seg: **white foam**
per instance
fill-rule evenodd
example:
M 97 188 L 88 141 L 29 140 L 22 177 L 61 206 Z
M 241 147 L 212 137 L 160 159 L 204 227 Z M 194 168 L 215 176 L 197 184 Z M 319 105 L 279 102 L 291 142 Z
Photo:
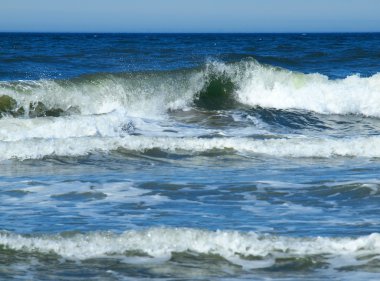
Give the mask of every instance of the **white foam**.
M 121 128 L 123 124 L 127 124 L 130 119 L 122 112 L 110 112 L 112 113 L 100 115 L 69 116 L 58 118 L 38 118 L 28 119 L 8 118 L 0 119 L 0 141 L 20 141 L 28 139 L 36 138 L 51 139 L 49 138 L 62 139 L 77 137 L 104 136 L 115 136 L 120 135 Z
M 264 154 L 279 157 L 321 157 L 325 158 L 337 156 L 362 157 L 380 157 L 380 137 L 376 136 L 341 139 L 315 138 L 299 138 L 256 140 L 248 138 L 212 138 L 212 139 L 193 137 L 166 137 L 144 136 L 132 136 L 128 135 L 123 137 L 104 137 L 100 136 L 82 137 L 59 139 L 43 139 L 37 138 L 18 141 L 0 141 L 0 160 L 13 159 L 11 158 L 24 159 L 38 159 L 47 156 L 79 156 L 98 151 L 103 152 L 108 152 L 120 148 L 124 148 L 128 150 L 142 152 L 155 148 L 170 152 L 185 153 L 199 153 L 214 150 L 222 150 L 229 149 L 233 151 L 250 154 Z
M 296 238 L 279 236 L 261 235 L 253 232 L 243 233 L 235 231 L 211 231 L 183 228 L 153 228 L 143 231 L 131 230 L 118 235 L 111 233 L 97 233 L 79 234 L 72 236 L 51 235 L 33 236 L 24 236 L 6 232 L 0 233 L 0 245 L 9 249 L 19 251 L 47 253 L 53 253 L 68 259 L 76 259 L 80 260 L 107 256 L 134 255 L 130 252 L 137 252 L 155 258 L 166 260 L 175 252 L 191 252 L 199 254 L 213 254 L 221 256 L 233 263 L 241 265 L 246 268 L 270 267 L 278 258 L 305 257 L 319 255 L 328 259 L 346 261 L 346 264 L 339 263 L 339 267 L 354 263 L 360 258 L 362 264 L 365 256 L 380 257 L 380 234 L 373 234 L 356 238 L 326 238 L 322 237 Z M 256 262 L 248 257 L 260 257 Z M 143 262 L 140 257 L 139 262 Z
M 330 80 L 328 77 L 320 74 L 304 74 L 276 68 L 264 66 L 252 61 L 245 69 L 244 73 L 239 75 L 238 80 L 239 89 L 236 94 L 236 98 L 243 103 L 252 106 L 257 106 L 281 109 L 300 109 L 313 111 L 324 114 L 363 114 L 363 115 L 380 117 L 380 73 L 367 78 L 363 78 L 358 75 L 353 75 L 343 79 Z

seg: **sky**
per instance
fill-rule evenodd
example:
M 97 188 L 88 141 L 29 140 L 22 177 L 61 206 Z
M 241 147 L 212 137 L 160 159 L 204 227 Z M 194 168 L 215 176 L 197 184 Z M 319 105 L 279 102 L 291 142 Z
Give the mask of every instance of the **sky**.
M 1 0 L 0 13 L 0 31 L 7 32 L 170 32 L 260 32 L 380 32 L 380 0 Z

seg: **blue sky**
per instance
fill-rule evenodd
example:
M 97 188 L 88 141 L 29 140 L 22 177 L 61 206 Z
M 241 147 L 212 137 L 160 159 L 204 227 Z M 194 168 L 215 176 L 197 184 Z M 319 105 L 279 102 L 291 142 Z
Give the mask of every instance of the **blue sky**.
M 380 0 L 213 0 L 1 0 L 0 17 L 0 31 L 80 32 L 331 32 L 338 31 L 351 32 L 380 31 Z

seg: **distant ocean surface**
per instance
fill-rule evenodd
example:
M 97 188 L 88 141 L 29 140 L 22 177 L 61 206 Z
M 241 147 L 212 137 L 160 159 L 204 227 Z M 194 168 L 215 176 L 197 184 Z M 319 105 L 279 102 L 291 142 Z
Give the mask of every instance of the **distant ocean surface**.
M 0 33 L 0 280 L 380 280 L 380 34 L 46 34 Z

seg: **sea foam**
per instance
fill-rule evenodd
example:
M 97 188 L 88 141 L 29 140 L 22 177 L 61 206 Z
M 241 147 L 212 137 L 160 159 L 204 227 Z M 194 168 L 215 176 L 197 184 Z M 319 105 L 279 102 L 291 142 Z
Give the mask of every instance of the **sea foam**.
M 367 116 L 371 116 L 380 117 L 380 73 L 366 78 L 357 75 L 353 75 L 343 79 L 330 80 L 327 76 L 319 74 L 305 74 L 254 64 L 255 66 L 249 67 L 245 77 L 239 84 L 239 89 L 236 94 L 238 100 L 243 103 L 252 106 L 257 106 L 281 109 L 299 109 L 312 111 L 324 114 L 359 114 Z

